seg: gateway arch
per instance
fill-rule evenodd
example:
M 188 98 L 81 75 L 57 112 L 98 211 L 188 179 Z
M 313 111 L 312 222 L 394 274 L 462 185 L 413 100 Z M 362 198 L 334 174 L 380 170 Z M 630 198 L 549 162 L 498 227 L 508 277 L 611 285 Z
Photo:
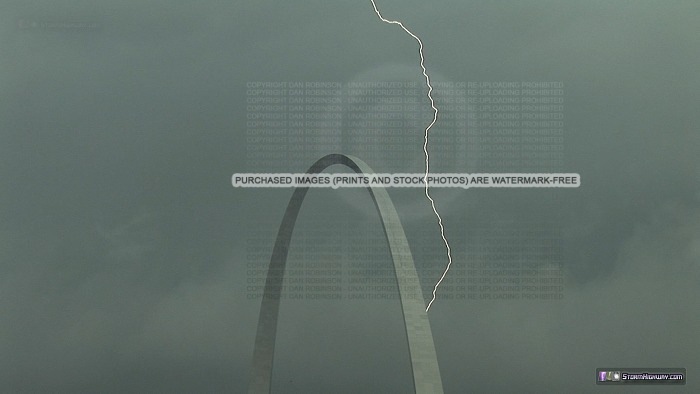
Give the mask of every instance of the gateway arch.
M 411 252 L 397 212 L 384 187 L 367 187 L 379 214 L 390 250 L 397 281 L 406 332 L 415 391 L 419 394 L 442 394 L 443 389 L 433 339 L 421 289 Z M 285 212 L 275 243 L 266 279 L 255 340 L 249 388 L 249 394 L 270 394 L 273 361 L 282 284 L 290 242 L 297 217 L 309 187 L 298 187 L 294 191 Z M 321 158 L 310 167 L 307 173 L 312 174 L 321 172 L 328 167 L 335 164 L 341 164 L 360 174 L 369 174 L 374 173 L 365 162 L 355 157 L 341 154 L 330 154 Z

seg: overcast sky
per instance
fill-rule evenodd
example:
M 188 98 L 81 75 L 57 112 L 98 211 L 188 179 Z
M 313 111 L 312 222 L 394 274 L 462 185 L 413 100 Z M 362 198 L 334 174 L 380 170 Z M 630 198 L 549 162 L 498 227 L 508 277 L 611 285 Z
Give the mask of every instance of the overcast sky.
M 246 83 L 250 81 L 318 81 L 397 80 L 422 82 L 415 41 L 397 27 L 380 23 L 368 1 L 243 2 L 125 1 L 3 1 L 0 30 L 0 392 L 246 392 L 260 301 L 246 298 L 250 240 L 262 239 L 255 250 L 268 259 L 291 189 L 234 189 L 229 182 L 233 172 L 255 172 L 246 149 Z M 481 244 L 480 230 L 507 228 L 525 232 L 536 225 L 558 231 L 565 284 L 563 301 L 438 300 L 429 313 L 445 392 L 593 392 L 595 367 L 686 367 L 690 376 L 686 387 L 673 387 L 674 392 L 699 392 L 696 376 L 700 368 L 700 146 L 698 1 L 569 1 L 429 2 L 377 1 L 386 18 L 403 20 L 425 43 L 426 66 L 438 81 L 562 81 L 565 101 L 564 160 L 556 171 L 581 173 L 582 187 L 571 190 L 436 190 L 434 194 L 455 250 L 455 267 L 469 264 L 469 247 Z M 273 393 L 401 393 L 413 389 L 399 301 L 326 301 L 284 300 L 282 305 L 273 379 Z M 307 242 L 347 239 L 347 229 L 357 229 L 357 243 L 383 234 L 369 197 L 363 190 L 313 190 L 305 201 L 296 232 L 323 229 L 324 236 L 308 236 Z M 436 221 L 420 189 L 392 190 L 424 286 L 430 287 L 446 261 Z M 422 129 L 404 131 L 416 137 L 416 156 L 406 157 L 405 169 L 422 171 Z M 312 152 L 304 168 L 290 168 L 283 162 L 269 164 L 267 171 L 301 172 L 324 152 Z M 435 152 L 435 171 L 468 172 L 475 169 L 455 167 Z M 657 387 L 616 388 L 621 392 L 659 392 Z M 379 172 L 397 169 L 378 160 L 367 163 Z M 376 252 L 375 262 L 390 267 L 389 252 Z M 342 152 L 362 156 L 364 146 L 355 145 Z M 435 133 L 463 133 L 437 124 Z

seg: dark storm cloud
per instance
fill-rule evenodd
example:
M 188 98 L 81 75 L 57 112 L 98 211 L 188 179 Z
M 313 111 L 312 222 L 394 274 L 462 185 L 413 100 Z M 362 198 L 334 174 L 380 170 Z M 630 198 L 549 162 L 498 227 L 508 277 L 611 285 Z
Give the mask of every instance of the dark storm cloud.
M 700 345 L 695 334 L 700 322 L 692 311 L 697 305 L 700 250 L 698 246 L 699 226 L 698 207 L 671 200 L 650 215 L 648 222 L 636 224 L 632 234 L 621 243 L 618 259 L 609 263 L 606 277 L 587 285 L 567 287 L 565 302 L 540 302 L 523 305 L 524 301 L 465 305 L 435 310 L 433 318 L 438 347 L 453 350 L 442 354 L 443 376 L 459 376 L 460 371 L 472 371 L 474 379 L 455 379 L 446 386 L 455 391 L 464 388 L 477 391 L 502 391 L 512 387 L 540 387 L 552 392 L 566 391 L 577 386 L 581 392 L 592 391 L 593 370 L 600 366 L 665 365 L 684 365 L 689 371 L 697 368 L 697 361 L 693 355 Z M 637 387 L 624 392 L 655 392 Z

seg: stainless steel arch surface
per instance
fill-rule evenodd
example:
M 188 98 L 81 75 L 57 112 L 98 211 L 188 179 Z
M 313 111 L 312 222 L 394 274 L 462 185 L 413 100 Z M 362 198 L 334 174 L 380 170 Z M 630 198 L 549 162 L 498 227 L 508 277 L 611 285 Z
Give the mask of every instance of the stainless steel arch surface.
M 418 277 L 410 249 L 397 212 L 385 188 L 368 186 L 368 189 L 380 216 L 392 258 L 397 281 L 410 355 L 415 391 L 420 394 L 436 394 L 443 393 L 442 384 L 432 334 Z M 272 370 L 282 283 L 291 237 L 302 202 L 309 188 L 296 188 L 286 209 L 273 250 L 265 284 L 255 342 L 249 389 L 250 394 L 270 394 Z M 311 166 L 307 173 L 319 173 L 331 165 L 341 164 L 360 174 L 369 174 L 374 173 L 365 162 L 355 157 L 341 154 L 331 154 L 323 157 Z

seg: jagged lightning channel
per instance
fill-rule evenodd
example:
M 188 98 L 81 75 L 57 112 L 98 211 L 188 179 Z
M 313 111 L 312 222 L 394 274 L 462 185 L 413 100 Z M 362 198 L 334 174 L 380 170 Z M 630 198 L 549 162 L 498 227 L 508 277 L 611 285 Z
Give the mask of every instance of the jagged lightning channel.
M 428 311 L 435 300 L 437 290 L 449 270 L 452 263 L 451 249 L 446 237 L 444 228 L 441 217 L 436 208 L 435 203 L 429 192 L 429 188 L 427 180 L 429 172 L 429 163 L 428 140 L 429 131 L 437 121 L 438 109 L 435 105 L 432 95 L 433 88 L 430 82 L 430 78 L 424 65 L 423 44 L 421 39 L 404 26 L 402 22 L 394 20 L 389 20 L 383 17 L 374 0 L 370 0 L 375 11 L 380 20 L 386 23 L 399 25 L 403 30 L 417 41 L 419 45 L 420 65 L 428 87 L 428 91 L 427 96 L 430 102 L 433 113 L 433 119 L 425 130 L 423 149 L 425 157 L 425 173 L 424 177 L 425 189 L 425 195 L 430 202 L 432 209 L 438 220 L 441 236 L 447 250 L 448 263 L 442 275 L 435 285 L 432 294 L 432 298 L 425 309 Z

